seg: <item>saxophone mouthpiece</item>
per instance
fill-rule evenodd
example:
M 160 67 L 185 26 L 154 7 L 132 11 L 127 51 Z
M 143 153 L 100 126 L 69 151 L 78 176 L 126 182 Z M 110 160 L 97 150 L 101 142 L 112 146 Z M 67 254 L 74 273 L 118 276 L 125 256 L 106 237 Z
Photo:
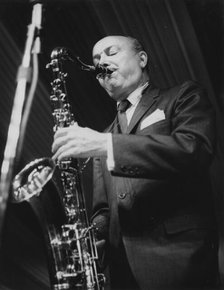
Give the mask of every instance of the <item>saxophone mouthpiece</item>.
M 95 72 L 97 76 L 102 75 L 109 75 L 113 73 L 113 70 L 112 70 L 105 66 L 97 65 L 97 66 L 93 68 L 95 68 Z

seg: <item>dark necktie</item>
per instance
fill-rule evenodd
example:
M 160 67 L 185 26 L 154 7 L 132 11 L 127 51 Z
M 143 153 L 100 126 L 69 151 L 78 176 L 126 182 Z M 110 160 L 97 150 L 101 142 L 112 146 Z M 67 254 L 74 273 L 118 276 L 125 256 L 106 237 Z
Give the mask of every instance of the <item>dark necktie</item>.
M 126 98 L 125 100 L 121 101 L 118 106 L 117 108 L 118 112 L 118 117 L 119 123 L 121 130 L 122 133 L 126 133 L 127 129 L 127 122 L 126 111 L 131 104 Z

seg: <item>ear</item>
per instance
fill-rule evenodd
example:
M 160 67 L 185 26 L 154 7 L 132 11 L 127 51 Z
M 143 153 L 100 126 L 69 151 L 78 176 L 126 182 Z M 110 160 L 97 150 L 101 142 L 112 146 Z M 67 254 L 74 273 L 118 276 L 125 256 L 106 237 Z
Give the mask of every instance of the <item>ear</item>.
M 147 53 L 144 51 L 140 51 L 139 54 L 140 61 L 140 65 L 142 69 L 145 68 L 146 64 L 147 66 L 148 58 Z

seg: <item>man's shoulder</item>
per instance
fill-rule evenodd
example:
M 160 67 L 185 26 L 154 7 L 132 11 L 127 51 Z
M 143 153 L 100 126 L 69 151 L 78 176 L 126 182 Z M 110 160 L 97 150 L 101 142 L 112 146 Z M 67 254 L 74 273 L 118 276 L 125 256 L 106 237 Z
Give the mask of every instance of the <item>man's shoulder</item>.
M 165 89 L 161 89 L 161 92 L 168 92 L 166 93 L 172 92 L 176 92 L 174 91 L 178 92 L 191 91 L 197 89 L 203 89 L 201 85 L 201 83 L 200 85 L 197 81 L 191 80 L 187 80 L 179 84 L 177 84 L 173 86 L 164 88 Z
M 160 89 L 158 94 L 157 105 L 166 108 L 170 110 L 172 106 L 176 106 L 177 103 L 188 102 L 194 102 L 197 100 L 198 103 L 201 99 L 206 99 L 207 101 L 206 95 L 207 95 L 204 88 L 197 82 L 192 80 L 187 80 L 179 84 L 177 84 L 173 86 Z
M 198 96 L 202 94 L 204 95 L 205 94 L 205 90 L 202 86 L 201 84 L 196 81 L 190 80 L 186 80 L 188 81 L 185 81 L 180 84 L 175 85 L 171 87 L 164 88 L 160 90 L 160 97 L 163 98 L 171 100 L 172 99 L 178 99 L 184 97 L 196 95 Z

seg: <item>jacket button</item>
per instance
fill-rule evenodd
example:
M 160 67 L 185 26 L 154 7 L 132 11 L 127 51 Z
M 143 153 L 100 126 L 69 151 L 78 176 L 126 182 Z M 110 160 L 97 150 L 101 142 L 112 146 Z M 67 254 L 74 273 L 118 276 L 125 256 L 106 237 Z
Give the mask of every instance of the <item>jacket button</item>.
M 121 193 L 119 195 L 118 193 L 118 197 L 121 199 L 124 199 L 126 197 L 126 193 Z

